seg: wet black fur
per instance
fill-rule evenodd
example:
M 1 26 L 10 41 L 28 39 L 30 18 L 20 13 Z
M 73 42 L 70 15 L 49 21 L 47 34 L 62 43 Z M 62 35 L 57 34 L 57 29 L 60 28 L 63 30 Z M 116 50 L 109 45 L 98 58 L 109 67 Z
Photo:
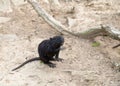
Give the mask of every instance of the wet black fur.
M 64 38 L 61 36 L 54 36 L 54 37 L 47 40 L 42 41 L 39 45 L 38 47 L 38 51 L 39 57 L 33 58 L 29 60 L 26 61 L 19 66 L 13 69 L 12 71 L 13 71 L 20 68 L 21 67 L 28 63 L 33 61 L 40 60 L 46 64 L 50 67 L 55 67 L 55 64 L 54 64 L 49 61 L 53 60 L 55 61 L 59 61 L 63 60 L 58 57 L 59 56 L 60 48 L 63 44 L 64 42 Z

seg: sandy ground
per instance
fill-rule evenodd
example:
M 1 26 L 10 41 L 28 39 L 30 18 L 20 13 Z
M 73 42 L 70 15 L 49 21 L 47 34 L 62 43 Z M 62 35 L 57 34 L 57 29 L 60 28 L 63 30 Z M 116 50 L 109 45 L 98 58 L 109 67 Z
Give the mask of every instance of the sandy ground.
M 49 39 L 51 37 L 59 34 L 58 32 L 48 25 L 45 21 L 40 18 L 29 4 L 17 8 L 14 8 L 14 12 L 10 13 L 6 13 L 0 14 L 1 16 L 10 17 L 11 19 L 10 21 L 6 23 L 0 24 L 0 86 L 120 86 L 120 72 L 115 68 L 114 68 L 112 63 L 116 62 L 120 63 L 120 48 L 114 49 L 110 48 L 113 46 L 119 43 L 119 41 L 114 40 L 108 37 L 97 37 L 94 39 L 102 44 L 98 47 L 92 47 L 92 42 L 89 40 L 87 40 L 75 37 L 70 35 L 64 35 L 65 41 L 64 45 L 65 49 L 60 52 L 60 57 L 64 59 L 64 61 L 62 62 L 52 62 L 57 64 L 56 68 L 50 68 L 42 63 L 38 61 L 34 62 L 32 62 L 19 69 L 15 71 L 10 71 L 14 68 L 25 61 L 25 60 L 38 56 L 37 49 L 38 45 L 41 41 L 45 39 Z M 77 26 L 71 30 L 78 31 L 80 31 L 82 27 L 83 28 L 88 28 L 94 26 L 96 26 L 101 23 L 108 24 L 108 23 L 113 25 L 118 28 L 120 28 L 119 24 L 120 16 L 118 11 L 119 7 L 119 3 L 103 2 L 94 2 L 87 3 L 83 1 L 82 3 L 80 2 L 75 3 L 70 6 L 75 5 L 76 5 L 76 14 L 73 15 L 71 14 L 60 13 L 59 9 L 52 11 L 48 10 L 49 6 L 43 5 L 50 13 L 55 15 L 55 18 L 62 22 L 63 24 L 67 26 L 65 18 L 66 16 L 73 17 L 78 19 L 79 27 L 79 29 Z M 112 6 L 117 3 L 118 7 Z M 67 6 L 68 3 L 64 4 L 61 5 Z M 106 14 L 109 10 L 111 13 Z M 53 9 L 52 6 L 51 9 Z M 75 0 L 78 1 L 80 0 Z

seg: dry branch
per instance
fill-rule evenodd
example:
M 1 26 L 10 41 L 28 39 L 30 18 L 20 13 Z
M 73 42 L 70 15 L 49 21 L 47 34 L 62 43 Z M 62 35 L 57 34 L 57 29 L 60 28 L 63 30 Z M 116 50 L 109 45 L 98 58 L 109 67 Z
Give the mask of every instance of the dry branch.
M 60 22 L 55 19 L 50 15 L 40 6 L 36 0 L 27 0 L 33 7 L 38 14 L 40 16 L 50 25 L 55 29 L 61 33 L 62 34 L 66 34 L 67 33 L 77 36 L 85 38 L 93 38 L 99 35 L 107 35 L 118 40 L 120 40 L 120 31 L 119 31 L 113 27 L 107 26 L 102 26 L 97 28 L 91 29 L 87 30 L 89 31 L 81 32 L 78 33 L 78 32 L 69 31 L 65 26 L 60 23 L 62 22 Z
M 106 35 L 107 35 L 117 40 L 120 40 L 120 31 L 114 27 L 109 25 L 110 26 L 103 27 L 105 26 L 101 26 L 101 29 L 104 29 L 106 33 Z
M 68 29 L 58 21 L 56 20 L 50 15 L 40 6 L 36 0 L 28 0 L 28 1 L 33 7 L 38 14 L 40 16 L 50 25 L 58 31 L 63 34 L 68 33 L 74 35 L 78 34 L 76 33 L 71 32 L 65 29 Z

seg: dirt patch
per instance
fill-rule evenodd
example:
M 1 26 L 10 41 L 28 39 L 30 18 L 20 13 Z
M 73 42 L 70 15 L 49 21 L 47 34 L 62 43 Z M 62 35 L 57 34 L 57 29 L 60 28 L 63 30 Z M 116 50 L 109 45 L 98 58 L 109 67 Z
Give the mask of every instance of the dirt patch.
M 30 63 L 18 70 L 13 72 L 11 70 L 23 62 L 27 59 L 29 59 L 38 56 L 37 49 L 38 45 L 42 40 L 47 39 L 55 35 L 59 35 L 60 34 L 56 31 L 46 23 L 40 18 L 29 4 L 16 8 L 14 8 L 14 12 L 9 14 L 0 14 L 10 18 L 12 19 L 8 22 L 0 25 L 0 53 L 0 86 L 39 86 L 37 85 L 44 86 L 119 86 L 120 84 L 120 80 L 119 76 L 120 74 L 116 69 L 112 68 L 112 61 L 116 61 L 120 62 L 119 60 L 120 54 L 120 48 L 114 49 L 110 48 L 120 42 L 116 41 L 107 37 L 98 37 L 94 40 L 100 42 L 100 46 L 96 47 L 92 47 L 92 43 L 91 41 L 75 37 L 70 35 L 66 36 L 64 36 L 65 40 L 65 42 L 64 46 L 66 49 L 61 51 L 59 56 L 65 60 L 62 62 L 54 62 L 58 65 L 57 66 L 56 68 L 50 68 L 42 63 L 38 61 Z M 92 2 L 87 5 L 86 6 L 86 2 L 82 1 L 82 3 L 78 3 L 74 2 L 74 4 L 76 4 L 78 10 L 75 16 L 77 18 L 80 25 L 79 28 L 74 28 L 71 30 L 78 31 L 85 28 L 89 28 L 93 26 L 96 26 L 102 22 L 102 23 L 106 23 L 110 22 L 111 23 L 117 27 L 119 27 L 119 18 L 120 18 L 117 12 L 113 14 L 107 14 L 99 13 L 99 11 L 103 12 L 109 9 L 112 12 L 115 7 L 112 8 L 113 5 L 107 5 L 106 3 L 105 7 L 101 7 L 103 6 L 101 2 L 100 3 L 96 5 L 92 4 Z M 65 15 L 61 13 L 59 15 L 55 14 L 54 14 L 58 20 L 63 21 L 65 25 L 67 24 L 65 19 L 64 16 L 68 16 L 70 17 L 74 15 L 65 14 L 67 15 Z M 85 12 L 80 13 L 83 8 Z M 46 5 L 41 5 L 45 8 Z M 99 10 L 99 5 L 101 8 L 101 10 Z M 118 10 L 117 7 L 116 10 Z M 47 10 L 50 11 L 50 9 Z M 67 7 L 67 2 L 66 5 Z M 87 7 L 90 6 L 89 8 Z M 81 18 L 82 15 L 82 20 Z

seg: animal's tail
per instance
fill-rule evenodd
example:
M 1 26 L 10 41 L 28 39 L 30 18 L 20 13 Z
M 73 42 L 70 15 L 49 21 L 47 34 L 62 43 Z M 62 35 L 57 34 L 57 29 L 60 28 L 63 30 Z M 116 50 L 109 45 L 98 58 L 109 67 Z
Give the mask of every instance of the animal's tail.
M 40 60 L 40 58 L 38 57 L 34 58 L 33 58 L 26 61 L 17 67 L 11 70 L 13 71 L 20 68 L 26 64 L 33 61 Z
M 120 46 L 120 44 L 117 45 L 111 48 L 116 48 Z

